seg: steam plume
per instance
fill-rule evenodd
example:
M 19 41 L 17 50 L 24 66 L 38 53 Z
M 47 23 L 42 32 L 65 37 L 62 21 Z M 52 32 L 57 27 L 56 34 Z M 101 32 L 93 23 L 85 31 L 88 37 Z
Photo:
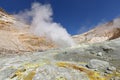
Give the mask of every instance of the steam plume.
M 44 36 L 56 43 L 58 46 L 62 47 L 66 47 L 75 45 L 75 44 L 72 39 L 70 35 L 71 34 L 68 34 L 65 28 L 64 29 L 62 25 L 55 22 L 54 23 L 52 17 L 53 13 L 50 5 L 48 4 L 43 5 L 39 3 L 33 3 L 31 8 L 32 9 L 21 12 L 20 13 L 15 15 L 19 20 L 25 23 L 29 23 L 32 26 L 31 29 L 33 33 L 39 36 Z
M 103 23 L 100 24 L 95 27 L 99 27 L 99 29 L 103 29 L 99 32 L 103 32 L 103 30 L 113 30 L 113 28 L 120 28 L 120 18 L 118 18 L 120 17 L 116 18 L 109 22 Z M 101 28 L 101 26 L 102 26 L 102 27 Z

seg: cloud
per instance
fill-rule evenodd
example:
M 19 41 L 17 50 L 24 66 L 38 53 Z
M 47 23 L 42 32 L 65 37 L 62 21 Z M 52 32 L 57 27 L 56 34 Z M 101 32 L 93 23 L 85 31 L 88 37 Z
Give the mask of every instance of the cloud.
M 27 24 L 31 25 L 31 31 L 35 34 L 39 36 L 44 36 L 53 41 L 60 47 L 66 47 L 75 45 L 74 41 L 72 39 L 70 34 L 68 34 L 67 30 L 60 24 L 53 21 L 52 15 L 53 15 L 52 9 L 50 5 L 51 4 L 47 4 L 43 5 L 40 3 L 33 3 L 31 9 L 29 10 L 21 11 L 20 13 L 16 14 L 15 15 L 18 20 Z

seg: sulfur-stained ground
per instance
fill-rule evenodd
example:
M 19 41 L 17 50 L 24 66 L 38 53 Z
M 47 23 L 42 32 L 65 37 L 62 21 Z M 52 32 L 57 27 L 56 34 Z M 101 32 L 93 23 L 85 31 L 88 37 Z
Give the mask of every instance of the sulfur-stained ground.
M 120 78 L 120 72 L 119 74 L 120 68 L 120 62 L 119 64 L 120 56 L 119 58 L 120 54 L 120 39 L 119 39 L 111 41 L 102 43 L 90 44 L 85 44 L 68 48 L 60 49 L 55 49 L 42 52 L 35 52 L 33 53 L 29 52 L 25 54 L 19 55 L 14 55 L 9 53 L 8 55 L 3 55 L 3 53 L 0 57 L 0 80 L 119 80 Z M 95 59 L 105 61 L 109 63 L 111 68 L 111 66 L 113 66 L 117 69 L 111 70 L 106 70 L 93 69 L 88 66 L 89 62 L 93 59 Z

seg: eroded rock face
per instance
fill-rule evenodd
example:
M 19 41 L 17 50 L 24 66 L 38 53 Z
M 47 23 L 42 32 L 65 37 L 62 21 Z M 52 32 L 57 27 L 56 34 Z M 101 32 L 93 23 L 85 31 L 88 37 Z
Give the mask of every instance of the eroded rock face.
M 13 23 L 15 22 L 15 18 L 13 17 L 12 16 L 12 15 L 7 14 L 1 7 L 0 10 L 0 21 L 3 21 Z

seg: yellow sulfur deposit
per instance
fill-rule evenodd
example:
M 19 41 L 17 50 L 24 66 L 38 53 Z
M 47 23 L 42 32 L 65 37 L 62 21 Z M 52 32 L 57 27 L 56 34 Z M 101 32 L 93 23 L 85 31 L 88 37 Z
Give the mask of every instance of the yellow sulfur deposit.
M 78 70 L 87 74 L 90 79 L 91 80 L 109 80 L 111 77 L 116 76 L 120 76 L 120 74 L 117 73 L 116 75 L 115 73 L 110 75 L 105 76 L 101 76 L 99 72 L 89 70 L 86 68 L 81 66 L 77 66 L 74 64 L 72 64 L 64 62 L 59 62 L 55 64 L 60 67 L 71 68 Z

